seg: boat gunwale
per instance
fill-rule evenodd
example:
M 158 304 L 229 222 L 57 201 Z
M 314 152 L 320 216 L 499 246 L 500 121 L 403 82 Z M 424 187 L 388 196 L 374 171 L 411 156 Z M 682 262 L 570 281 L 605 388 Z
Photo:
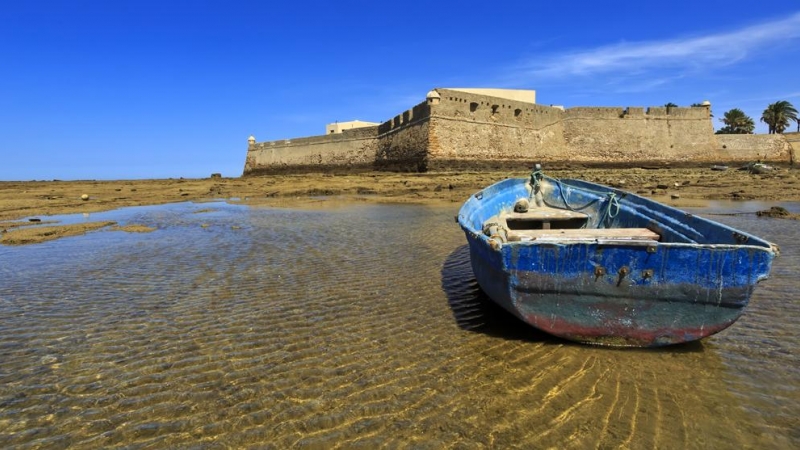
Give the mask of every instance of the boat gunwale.
M 677 214 L 684 214 L 712 226 L 746 237 L 747 243 L 738 244 L 683 242 L 671 242 L 653 241 L 652 245 L 670 248 L 681 248 L 685 247 L 703 249 L 742 249 L 753 248 L 769 252 L 775 256 L 779 256 L 780 251 L 777 245 L 745 231 L 740 230 L 710 219 L 691 213 L 682 210 L 633 193 L 578 179 L 557 179 L 545 176 L 546 180 L 560 185 L 565 183 L 570 187 L 584 191 L 588 191 L 600 197 L 604 196 L 611 192 L 617 195 L 630 206 L 655 206 Z M 521 182 L 528 187 L 528 178 L 508 178 L 497 182 L 471 195 L 460 208 L 457 220 L 461 228 L 490 246 L 491 238 L 483 233 L 481 228 L 471 226 L 465 213 L 471 202 L 482 201 L 487 190 L 497 190 L 503 184 L 516 184 Z M 515 241 L 498 243 L 497 251 L 502 246 L 557 245 L 584 245 L 588 243 L 596 243 L 602 245 L 614 245 L 614 242 L 601 242 L 588 240 L 565 240 L 561 242 L 553 240 L 543 240 Z M 629 201 L 627 197 L 632 197 L 642 202 L 637 204 Z M 596 189 L 589 189 L 571 183 L 583 184 Z M 496 214 L 503 213 L 499 209 Z M 756 244 L 750 243 L 752 239 Z M 479 208 L 469 208 L 475 210 Z

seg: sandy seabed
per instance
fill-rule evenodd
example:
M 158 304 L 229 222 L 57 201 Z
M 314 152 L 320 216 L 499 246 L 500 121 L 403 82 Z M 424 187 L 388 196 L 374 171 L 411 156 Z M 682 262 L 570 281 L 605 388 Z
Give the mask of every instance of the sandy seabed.
M 528 174 L 523 171 L 415 174 L 379 173 L 278 176 L 224 179 L 40 182 L 0 182 L 0 237 L 5 244 L 14 239 L 32 242 L 88 232 L 86 239 L 65 239 L 51 246 L 1 247 L 4 298 L 3 373 L 0 397 L 0 447 L 96 447 L 271 446 L 278 448 L 384 447 L 469 448 L 798 448 L 797 346 L 797 224 L 748 216 L 720 217 L 722 222 L 781 244 L 783 252 L 768 281 L 758 288 L 748 313 L 732 329 L 702 343 L 657 351 L 609 350 L 567 344 L 531 330 L 488 299 L 475 282 L 463 233 L 449 220 L 467 197 L 497 180 Z M 800 198 L 796 171 L 783 168 L 766 176 L 706 169 L 548 170 L 550 176 L 598 181 L 679 206 L 702 206 L 711 200 L 761 200 L 764 208 Z M 233 203 L 285 207 L 293 211 L 190 204 L 169 206 L 177 212 L 146 223 L 168 226 L 151 235 L 110 238 L 115 227 L 92 213 L 118 207 L 220 199 Z M 315 209 L 336 207 L 341 204 L 401 202 L 434 206 L 415 208 L 373 205 L 320 214 Z M 77 214 L 80 223 L 64 225 L 52 214 Z M 149 231 L 128 222 L 124 231 Z
M 151 205 L 185 201 L 202 201 L 220 199 L 247 204 L 287 207 L 307 207 L 319 204 L 331 205 L 333 198 L 348 202 L 428 203 L 461 203 L 471 194 L 493 183 L 509 177 L 527 177 L 529 172 L 477 171 L 473 172 L 409 173 L 370 172 L 358 173 L 329 173 L 231 178 L 173 179 L 50 181 L 0 181 L 0 242 L 6 244 L 28 244 L 82 233 L 115 224 L 93 222 L 76 225 L 56 225 L 19 228 L 32 223 L 25 218 L 36 218 L 46 223 L 49 215 L 99 212 L 127 206 Z M 610 169 L 584 168 L 550 170 L 545 173 L 554 178 L 577 178 L 609 185 L 649 197 L 674 206 L 704 206 L 708 200 L 800 201 L 800 170 L 782 166 L 767 174 L 754 174 L 734 168 L 723 171 L 700 168 L 647 169 L 643 168 Z M 148 231 L 133 228 L 125 231 Z

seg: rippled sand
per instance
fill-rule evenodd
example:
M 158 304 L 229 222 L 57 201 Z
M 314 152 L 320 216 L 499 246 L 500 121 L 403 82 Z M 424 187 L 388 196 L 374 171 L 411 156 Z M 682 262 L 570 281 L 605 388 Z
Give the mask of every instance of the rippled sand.
M 787 448 L 800 446 L 800 359 L 795 350 L 800 341 L 794 322 L 800 311 L 797 300 L 798 231 L 773 218 L 722 217 L 779 243 L 784 253 L 775 266 L 774 278 L 759 286 L 747 315 L 730 329 L 701 343 L 658 350 L 619 350 L 575 345 L 535 332 L 492 304 L 479 291 L 472 276 L 463 235 L 452 219 L 458 207 L 359 205 L 319 211 L 264 209 L 222 204 L 182 204 L 131 210 L 111 219 L 153 227 L 155 231 L 142 234 L 104 232 L 25 247 L 0 247 L 0 447 L 101 448 L 131 446 L 135 448 L 203 447 L 402 448 Z

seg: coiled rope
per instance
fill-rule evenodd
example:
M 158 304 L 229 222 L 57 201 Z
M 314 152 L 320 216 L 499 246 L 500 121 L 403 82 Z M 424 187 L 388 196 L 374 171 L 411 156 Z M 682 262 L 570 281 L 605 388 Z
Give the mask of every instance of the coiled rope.
M 608 192 L 607 194 L 609 198 L 606 209 L 605 214 L 606 218 L 612 219 L 616 217 L 619 213 L 620 209 L 619 201 L 615 192 Z
M 603 216 L 604 219 L 613 219 L 619 214 L 620 210 L 619 198 L 615 192 L 607 192 L 608 199 Z M 571 211 L 579 211 L 585 209 L 598 201 L 599 199 L 592 200 L 585 205 L 575 208 L 569 204 L 562 184 L 560 179 L 547 177 L 557 184 L 560 196 L 563 202 L 565 208 Z M 544 176 L 543 171 L 539 168 L 535 168 L 531 174 L 531 185 L 533 188 L 531 192 L 531 196 L 541 188 L 541 181 Z M 552 207 L 558 207 L 553 205 L 546 205 Z

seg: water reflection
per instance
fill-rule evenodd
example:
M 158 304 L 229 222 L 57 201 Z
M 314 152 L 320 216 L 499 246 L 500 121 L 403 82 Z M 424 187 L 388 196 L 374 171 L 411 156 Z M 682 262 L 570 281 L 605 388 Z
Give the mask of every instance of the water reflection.
M 567 343 L 530 329 L 483 296 L 472 276 L 463 234 L 452 222 L 454 207 L 363 205 L 324 211 L 263 209 L 221 204 L 204 205 L 181 204 L 121 211 L 112 220 L 156 227 L 148 234 L 103 232 L 24 247 L 0 247 L 0 447 L 169 447 L 202 446 L 415 447 L 699 448 L 718 447 L 786 448 L 798 446 L 798 333 L 791 317 L 797 317 L 797 230 L 778 220 L 741 216 L 722 217 L 723 221 L 780 243 L 785 253 L 776 263 L 773 279 L 758 287 L 750 309 L 736 325 L 701 344 L 659 350 L 614 350 Z

